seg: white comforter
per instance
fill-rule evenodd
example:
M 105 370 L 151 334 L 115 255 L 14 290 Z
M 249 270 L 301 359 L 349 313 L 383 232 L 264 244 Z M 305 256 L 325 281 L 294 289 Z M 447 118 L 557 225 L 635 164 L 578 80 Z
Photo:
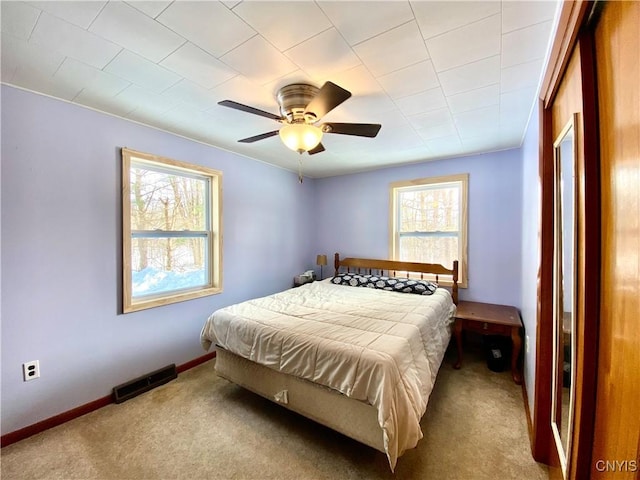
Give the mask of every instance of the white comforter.
M 413 448 L 423 436 L 419 425 L 450 337 L 450 325 L 455 309 L 449 291 L 440 288 L 431 296 L 392 292 L 376 289 L 335 285 L 326 280 L 220 309 L 211 315 L 202 329 L 201 340 L 205 350 L 215 343 L 235 354 L 284 373 L 294 375 L 334 389 L 350 397 L 367 402 L 377 408 L 379 423 L 383 431 L 385 448 L 392 471 L 398 458 L 406 449 Z

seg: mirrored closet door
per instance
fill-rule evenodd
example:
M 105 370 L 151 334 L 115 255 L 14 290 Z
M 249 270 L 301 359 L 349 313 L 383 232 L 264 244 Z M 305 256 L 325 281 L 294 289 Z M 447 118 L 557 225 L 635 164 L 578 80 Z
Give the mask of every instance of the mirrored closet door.
M 577 123 L 577 114 L 574 114 L 554 142 L 554 257 L 553 280 L 553 332 L 554 337 L 552 403 L 551 425 L 563 476 L 567 478 L 571 447 L 571 439 L 573 426 L 574 394 L 575 337 L 576 323 L 576 266 L 575 255 L 577 248 L 576 183 L 576 153 L 575 130 Z

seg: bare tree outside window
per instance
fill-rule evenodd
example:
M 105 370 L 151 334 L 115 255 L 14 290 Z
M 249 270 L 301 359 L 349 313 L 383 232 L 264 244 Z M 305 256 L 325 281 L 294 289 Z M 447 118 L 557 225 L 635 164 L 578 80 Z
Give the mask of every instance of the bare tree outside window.
M 460 265 L 461 286 L 466 286 L 466 222 L 467 174 L 454 176 L 391 183 L 391 211 L 390 228 L 392 232 L 391 244 L 392 256 L 394 260 L 441 264 L 450 269 L 454 260 L 458 260 Z
M 130 306 L 136 303 L 150 305 L 170 303 L 169 298 L 182 300 L 213 293 L 219 280 L 219 194 L 220 172 L 150 155 L 123 149 L 123 188 L 127 193 L 123 194 L 124 264 L 125 268 L 124 283 Z

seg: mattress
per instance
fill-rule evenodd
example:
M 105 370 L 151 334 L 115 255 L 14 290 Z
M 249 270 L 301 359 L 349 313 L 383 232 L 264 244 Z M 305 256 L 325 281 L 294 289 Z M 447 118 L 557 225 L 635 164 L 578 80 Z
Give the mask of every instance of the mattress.
M 448 290 L 439 288 L 431 295 L 420 295 L 332 284 L 330 279 L 219 309 L 210 316 L 202 329 L 201 338 L 203 348 L 208 349 L 214 343 L 235 354 L 277 371 L 308 380 L 335 390 L 351 398 L 370 404 L 377 409 L 385 449 L 392 470 L 398 458 L 406 449 L 413 448 L 422 437 L 419 422 L 425 411 L 444 353 L 449 342 L 455 306 Z

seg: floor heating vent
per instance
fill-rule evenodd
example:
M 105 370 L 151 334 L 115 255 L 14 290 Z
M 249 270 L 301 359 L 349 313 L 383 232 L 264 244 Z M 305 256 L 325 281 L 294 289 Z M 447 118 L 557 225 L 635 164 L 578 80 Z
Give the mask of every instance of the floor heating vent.
M 173 379 L 177 378 L 177 372 L 175 363 L 161 369 L 154 371 L 113 388 L 113 397 L 115 403 L 121 403 L 127 400 L 168 382 Z

